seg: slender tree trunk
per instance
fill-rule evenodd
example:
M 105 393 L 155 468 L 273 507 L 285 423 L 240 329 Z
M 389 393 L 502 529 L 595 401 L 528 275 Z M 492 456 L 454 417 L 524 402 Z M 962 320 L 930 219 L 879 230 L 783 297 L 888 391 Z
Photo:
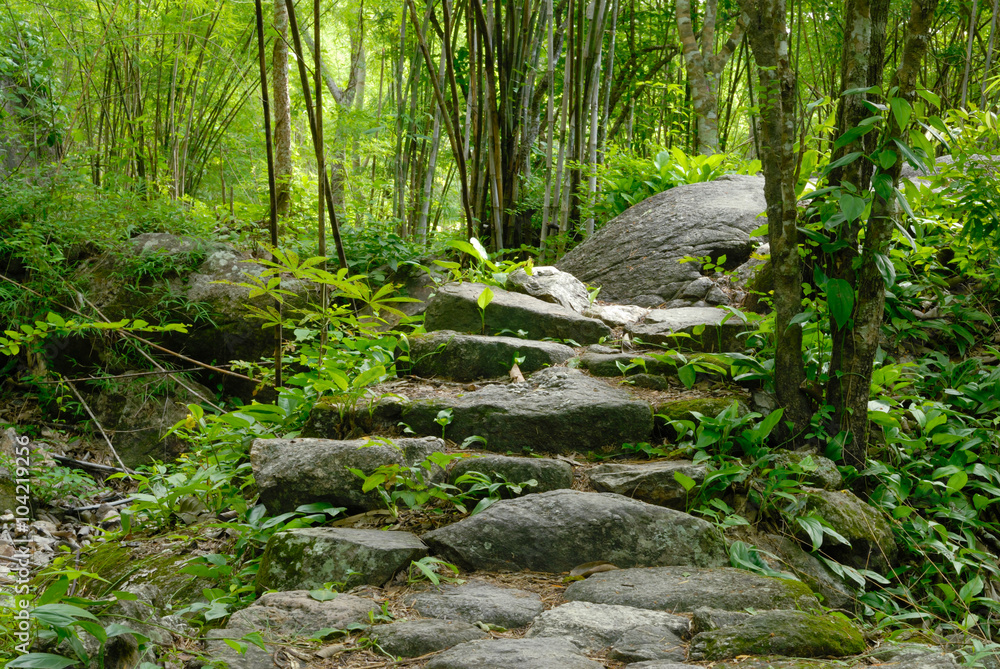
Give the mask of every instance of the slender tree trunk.
M 995 41 L 995 32 L 997 21 L 998 13 L 1000 13 L 1000 0 L 994 0 L 991 18 L 989 38 L 988 42 L 985 66 L 983 72 L 981 86 L 981 94 L 979 107 L 982 109 L 986 107 L 986 93 L 992 61 L 993 52 Z
M 729 38 L 719 51 L 715 54 L 715 32 L 718 0 L 707 0 L 700 38 L 700 48 L 694 32 L 692 19 L 691 0 L 676 0 L 676 16 L 687 72 L 692 105 L 695 111 L 699 151 L 704 154 L 716 153 L 719 149 L 718 128 L 718 86 L 723 69 L 742 39 L 746 18 L 740 15 Z
M 416 242 L 422 246 L 426 244 L 428 237 L 428 218 L 434 179 L 437 163 L 438 151 L 440 140 L 441 118 L 441 110 L 435 105 L 434 117 L 430 151 L 425 177 L 421 210 L 416 229 Z M 439 82 L 444 80 L 446 63 L 444 51 L 442 49 L 441 60 L 438 75 Z
M 961 99 L 960 106 L 964 109 L 966 106 L 971 65 L 973 45 L 977 26 L 978 12 L 978 0 L 973 0 L 970 14 L 964 73 L 961 88 Z
M 279 217 L 287 216 L 290 196 L 290 183 L 292 176 L 291 117 L 291 103 L 289 91 L 288 68 L 288 14 L 284 0 L 274 0 L 274 26 L 279 36 L 275 39 L 272 54 L 272 80 L 274 104 L 274 143 L 277 210 Z
M 774 298 L 776 350 L 774 375 L 777 398 L 784 411 L 784 419 L 792 423 L 792 438 L 796 438 L 808 427 L 811 411 L 807 397 L 802 391 L 805 375 L 802 353 L 802 328 L 790 322 L 801 310 L 801 269 L 798 251 L 797 204 L 795 196 L 794 157 L 796 101 L 796 78 L 789 61 L 789 46 L 785 22 L 786 8 L 784 0 L 739 0 L 748 21 L 747 28 L 751 46 L 757 64 L 760 89 L 762 151 L 771 260 L 774 276 Z
M 870 423 L 867 413 L 874 360 L 878 345 L 885 304 L 885 286 L 877 262 L 878 255 L 886 254 L 898 213 L 895 198 L 885 198 L 875 189 L 870 219 L 866 231 L 857 282 L 856 304 L 853 316 L 854 326 L 850 333 L 853 356 L 845 362 L 842 377 L 842 401 L 835 408 L 835 419 L 839 427 L 852 436 L 845 448 L 845 459 L 860 470 L 866 465 L 870 431 Z M 912 102 L 916 96 L 917 79 L 924 56 L 928 48 L 928 36 L 939 0 L 912 0 L 901 64 L 892 79 L 891 87 L 898 87 L 897 96 Z M 888 170 L 880 168 L 875 178 L 886 177 L 895 191 L 898 187 L 902 164 L 900 156 Z M 899 126 L 895 114 L 888 114 L 888 137 L 902 138 L 905 143 L 907 129 Z

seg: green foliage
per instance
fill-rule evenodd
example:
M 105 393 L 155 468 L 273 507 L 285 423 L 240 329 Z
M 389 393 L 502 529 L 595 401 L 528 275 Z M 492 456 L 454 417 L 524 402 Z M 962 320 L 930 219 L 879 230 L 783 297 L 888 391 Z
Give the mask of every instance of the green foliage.
M 433 585 L 438 585 L 442 582 L 449 583 L 464 583 L 462 579 L 456 577 L 460 569 L 453 564 L 432 556 L 428 556 L 411 562 L 408 574 L 408 584 L 418 583 L 422 581 L 428 581 Z

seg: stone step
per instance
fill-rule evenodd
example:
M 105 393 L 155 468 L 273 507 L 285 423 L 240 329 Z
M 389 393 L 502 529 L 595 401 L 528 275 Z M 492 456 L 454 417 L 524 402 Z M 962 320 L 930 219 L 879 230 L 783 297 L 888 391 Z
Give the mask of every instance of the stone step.
M 741 611 L 748 608 L 764 610 L 781 609 L 819 610 L 819 603 L 812 591 L 801 582 L 758 575 L 750 572 L 727 567 L 709 568 L 664 566 L 653 568 L 636 568 L 616 570 L 595 574 L 583 581 L 574 582 L 565 591 L 566 600 L 620 605 L 674 612 L 692 612 L 702 607 L 733 611 Z
M 590 377 L 578 370 L 563 368 L 548 368 L 535 373 L 524 383 L 492 385 L 470 392 L 424 399 L 410 399 L 399 396 L 385 397 L 370 406 L 360 406 L 348 419 L 369 433 L 395 432 L 402 423 L 418 435 L 442 435 L 459 444 L 472 435 L 482 437 L 487 442 L 476 446 L 496 452 L 528 450 L 541 453 L 607 452 L 620 448 L 622 443 L 648 442 L 653 432 L 653 415 L 649 404 L 632 396 L 628 391 Z M 339 435 L 344 425 L 340 406 L 319 402 L 312 410 L 303 434 L 326 437 Z M 442 411 L 451 417 L 444 427 L 438 421 Z
M 497 502 L 479 514 L 425 534 L 422 538 L 436 555 L 469 570 L 528 570 L 563 573 L 583 563 L 603 561 L 621 567 L 679 565 L 710 567 L 728 564 L 727 550 L 722 536 L 710 523 L 684 513 L 612 494 L 559 490 Z
M 746 349 L 745 334 L 755 329 L 727 310 L 713 307 L 683 307 L 671 309 L 652 309 L 642 322 L 628 325 L 625 330 L 636 340 L 662 346 L 685 350 L 705 352 L 740 352 Z
M 507 376 L 516 358 L 522 358 L 518 365 L 523 375 L 527 375 L 545 367 L 558 365 L 573 357 L 576 353 L 571 347 L 559 343 L 528 340 L 514 337 L 470 335 L 447 330 L 440 330 L 409 338 L 409 363 L 397 362 L 397 367 L 401 374 L 406 373 L 426 378 L 439 377 L 460 381 L 472 381 L 477 379 L 503 377 Z
M 592 344 L 611 335 L 611 329 L 600 320 L 585 317 L 565 307 L 543 301 L 534 297 L 476 283 L 442 285 L 427 304 L 424 324 L 427 331 L 446 330 L 476 334 L 492 334 L 525 332 L 525 337 L 537 340 L 548 338 L 571 340 L 581 345 Z M 493 298 L 483 311 L 476 301 L 487 287 L 493 292 Z

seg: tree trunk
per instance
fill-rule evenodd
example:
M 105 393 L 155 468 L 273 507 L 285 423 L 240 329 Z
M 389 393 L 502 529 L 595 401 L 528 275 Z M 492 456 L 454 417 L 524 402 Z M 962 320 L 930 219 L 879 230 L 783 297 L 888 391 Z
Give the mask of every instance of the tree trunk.
M 856 306 L 853 316 L 854 326 L 850 333 L 853 356 L 845 361 L 842 378 L 842 401 L 835 409 L 835 419 L 839 427 L 852 436 L 845 448 L 845 460 L 859 469 L 864 468 L 867 458 L 870 429 L 868 406 L 873 366 L 884 312 L 885 288 L 876 257 L 886 253 L 897 215 L 895 198 L 883 198 L 876 189 L 870 219 L 866 232 L 860 266 L 858 270 Z M 915 97 L 917 80 L 921 64 L 928 47 L 928 35 L 939 0 L 913 0 L 901 63 L 891 82 L 891 87 L 899 87 L 896 95 L 912 103 Z M 903 160 L 899 156 L 891 168 L 878 170 L 875 178 L 889 178 L 894 192 L 898 187 Z M 906 142 L 905 129 L 898 126 L 895 114 L 889 114 L 887 134 Z
M 1000 0 L 994 0 L 990 26 L 990 30 L 987 49 L 985 66 L 982 75 L 980 104 L 979 105 L 982 110 L 986 105 L 987 88 L 992 61 L 993 52 L 995 40 L 995 31 L 997 20 L 997 16 L 1000 11 Z
M 792 422 L 792 439 L 796 438 L 808 427 L 811 411 L 809 402 L 802 390 L 805 376 L 802 354 L 802 328 L 790 322 L 801 310 L 801 270 L 798 252 L 797 205 L 795 196 L 794 157 L 796 98 L 796 78 L 789 61 L 789 47 L 785 22 L 785 0 L 739 0 L 746 18 L 751 47 L 757 64 L 760 90 L 762 154 L 771 258 L 774 275 L 774 298 L 776 347 L 774 377 L 777 400 L 784 409 L 784 420 Z
M 718 87 L 722 70 L 742 38 L 745 25 L 745 17 L 740 15 L 729 38 L 717 55 L 715 51 L 715 32 L 718 0 L 707 0 L 704 20 L 700 36 L 701 48 L 693 31 L 691 0 L 676 0 L 676 16 L 690 89 L 691 99 L 695 114 L 699 149 L 702 154 L 713 154 L 719 151 L 717 106 L 718 102 Z
M 274 150 L 277 212 L 280 217 L 287 216 L 290 196 L 290 181 L 292 177 L 291 122 L 291 106 L 288 75 L 288 14 L 284 0 L 274 0 L 274 26 L 279 36 L 274 42 L 272 57 L 272 80 L 274 104 Z

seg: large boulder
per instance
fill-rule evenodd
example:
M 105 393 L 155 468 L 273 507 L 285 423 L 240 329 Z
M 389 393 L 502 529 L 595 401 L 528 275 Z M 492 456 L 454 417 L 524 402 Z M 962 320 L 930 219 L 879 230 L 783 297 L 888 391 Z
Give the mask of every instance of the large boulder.
M 452 647 L 458 644 L 487 637 L 487 633 L 475 625 L 459 621 L 427 619 L 395 622 L 389 624 L 372 626 L 365 635 L 374 639 L 382 650 L 391 655 L 407 658 L 420 656 Z
M 393 432 L 403 423 L 417 435 L 441 435 L 443 429 L 437 418 L 444 411 L 450 418 L 443 431 L 448 438 L 459 443 L 471 436 L 486 438 L 484 449 L 501 452 L 529 450 L 546 453 L 567 453 L 591 450 L 605 452 L 620 448 L 622 443 L 649 441 L 654 425 L 649 403 L 634 397 L 626 390 L 590 377 L 578 370 L 563 368 L 548 368 L 535 373 L 524 383 L 493 385 L 452 396 L 441 394 L 429 398 L 411 399 L 398 395 L 384 397 L 372 406 L 359 407 L 349 419 L 371 432 Z M 319 402 L 312 410 L 304 434 L 326 436 L 339 435 L 344 426 L 340 407 Z
M 533 570 L 559 573 L 589 562 L 604 561 L 623 567 L 672 565 L 719 566 L 728 562 L 725 540 L 711 524 L 687 514 L 611 494 L 558 490 L 497 502 L 483 512 L 446 527 L 431 531 L 422 537 L 437 555 L 471 570 Z
M 389 580 L 396 572 L 427 555 L 427 547 L 415 536 L 407 532 L 340 528 L 298 528 L 277 532 L 269 539 L 262 557 L 256 580 L 257 592 L 263 592 L 270 589 L 291 590 L 320 588 L 326 583 L 340 583 L 345 590 L 363 584 L 380 586 Z
M 766 208 L 763 177 L 728 175 L 711 182 L 682 185 L 651 197 L 630 208 L 562 258 L 556 266 L 588 284 L 601 287 L 601 299 L 652 307 L 664 302 L 668 307 L 725 303 L 726 297 L 703 272 L 699 262 L 679 262 L 686 258 L 710 257 L 714 261 L 724 255 L 726 269 L 733 269 L 748 259 L 756 245 L 748 234 L 764 222 L 759 216 Z
M 350 511 L 365 511 L 381 508 L 384 502 L 376 492 L 362 490 L 364 481 L 350 472 L 351 468 L 359 469 L 367 474 L 384 465 L 417 466 L 434 452 L 443 450 L 444 443 L 437 438 L 381 440 L 363 439 L 344 441 L 302 438 L 298 439 L 257 439 L 251 447 L 250 460 L 261 501 L 272 514 L 294 511 L 298 506 L 316 502 L 325 502 L 346 508 Z
M 810 589 L 799 581 L 767 577 L 732 568 L 699 569 L 691 567 L 665 566 L 656 568 L 643 568 L 624 569 L 599 573 L 569 585 L 564 595 L 567 600 L 621 605 L 676 612 L 690 612 L 702 607 L 738 611 L 748 608 L 761 609 L 797 608 L 816 609 L 820 606 Z
M 471 335 L 445 330 L 441 330 L 409 338 L 409 373 L 421 377 L 441 377 L 458 381 L 463 381 L 506 376 L 512 367 L 515 357 L 523 359 L 517 365 L 523 374 L 529 374 L 545 367 L 559 365 L 575 355 L 575 351 L 568 346 L 559 343 L 519 339 L 514 337 Z
M 425 326 L 428 331 L 447 330 L 478 334 L 499 334 L 505 331 L 515 334 L 522 330 L 527 338 L 539 340 L 546 338 L 572 340 L 580 344 L 592 344 L 611 334 L 611 329 L 600 320 L 585 317 L 565 307 L 525 295 L 477 283 L 443 285 L 429 302 L 425 314 Z M 493 294 L 493 298 L 483 311 L 476 301 L 487 287 Z

